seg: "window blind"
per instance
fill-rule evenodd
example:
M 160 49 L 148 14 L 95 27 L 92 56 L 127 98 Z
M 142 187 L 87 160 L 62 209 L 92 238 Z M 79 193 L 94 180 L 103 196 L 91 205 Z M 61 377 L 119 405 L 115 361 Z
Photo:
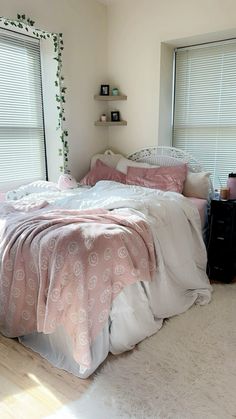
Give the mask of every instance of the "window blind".
M 236 40 L 226 41 L 175 50 L 175 93 L 173 127 L 173 145 L 189 152 L 202 163 L 206 170 L 211 172 L 214 186 L 218 187 L 226 184 L 229 172 L 236 171 Z
M 0 33 L 0 189 L 5 190 L 17 185 L 23 184 L 36 180 L 46 178 L 45 148 L 43 117 L 41 80 L 40 49 L 39 41 L 27 36 L 19 35 L 6 30 L 1 30 Z

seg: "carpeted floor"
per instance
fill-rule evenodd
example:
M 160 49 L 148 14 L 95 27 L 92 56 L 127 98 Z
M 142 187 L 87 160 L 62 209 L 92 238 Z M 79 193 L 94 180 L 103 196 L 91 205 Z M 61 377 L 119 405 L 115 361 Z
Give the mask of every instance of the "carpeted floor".
M 236 418 L 236 283 L 227 285 L 214 284 L 214 291 L 211 303 L 205 306 L 194 306 L 184 314 L 172 318 L 166 321 L 162 329 L 155 335 L 139 344 L 132 352 L 113 358 L 105 363 L 96 376 L 94 382 L 82 398 L 58 412 L 53 418 L 108 419 L 168 419 L 223 419 Z

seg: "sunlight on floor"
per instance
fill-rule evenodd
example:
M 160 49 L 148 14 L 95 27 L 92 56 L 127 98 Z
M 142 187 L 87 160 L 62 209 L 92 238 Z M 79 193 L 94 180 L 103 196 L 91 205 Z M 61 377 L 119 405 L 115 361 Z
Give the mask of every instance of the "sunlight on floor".
M 0 419 L 42 419 L 54 413 L 59 409 L 79 399 L 91 384 L 92 379 L 82 380 L 65 371 L 55 368 L 39 355 L 22 345 L 15 339 L 10 339 L 0 335 Z
M 58 399 L 55 395 L 53 391 L 49 389 L 46 385 L 39 380 L 37 376 L 31 373 L 27 373 L 26 375 L 32 382 L 32 386 L 23 389 L 19 387 L 17 389 L 13 394 L 6 395 L 8 389 L 5 387 L 4 391 L 5 395 L 0 403 L 0 415 L 1 419 L 15 418 L 18 419 L 40 419 L 54 412 L 59 408 L 63 406 L 63 402 Z M 9 388 L 9 393 L 12 393 L 12 389 Z M 6 382 L 3 384 L 7 384 Z

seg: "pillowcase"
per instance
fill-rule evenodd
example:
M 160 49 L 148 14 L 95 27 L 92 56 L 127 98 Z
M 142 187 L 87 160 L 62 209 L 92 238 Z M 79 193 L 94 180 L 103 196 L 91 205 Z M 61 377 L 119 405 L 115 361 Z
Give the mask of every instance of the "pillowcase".
M 187 164 L 182 164 L 177 166 L 170 166 L 155 168 L 148 168 L 128 167 L 126 179 L 126 183 L 129 184 L 138 185 L 150 188 L 160 189 L 164 191 L 170 191 L 182 193 L 183 187 L 187 172 Z
M 90 169 L 92 169 L 96 163 L 96 162 L 98 159 L 110 167 L 116 168 L 117 164 L 122 157 L 122 155 L 109 152 L 106 154 L 95 154 L 91 159 Z
M 208 199 L 211 181 L 210 180 L 210 173 L 208 172 L 204 172 L 194 173 L 189 171 L 187 174 L 183 189 L 183 195 L 187 197 L 192 197 L 204 199 Z
M 127 174 L 127 171 L 128 167 L 134 167 L 149 168 L 153 168 L 158 167 L 160 166 L 153 165 L 148 163 L 140 162 L 133 161 L 128 159 L 124 157 L 121 157 L 118 162 L 116 166 L 116 169 L 125 174 Z
M 99 159 L 98 159 L 95 164 L 94 166 L 80 182 L 80 185 L 87 185 L 92 186 L 96 184 L 99 180 L 111 180 L 122 183 L 126 183 L 126 175 L 113 168 L 110 167 L 104 163 Z

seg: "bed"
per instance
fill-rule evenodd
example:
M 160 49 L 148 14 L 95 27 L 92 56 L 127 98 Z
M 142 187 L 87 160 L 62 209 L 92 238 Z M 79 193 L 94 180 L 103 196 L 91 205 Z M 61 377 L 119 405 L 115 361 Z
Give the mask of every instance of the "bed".
M 102 156 L 95 156 L 91 161 L 91 169 L 76 188 L 60 190 L 57 184 L 43 182 L 23 187 L 8 193 L 6 202 L 1 203 L 1 216 L 0 233 L 1 237 L 0 306 L 0 331 L 8 337 L 18 337 L 20 342 L 40 354 L 57 367 L 64 369 L 81 378 L 88 378 L 106 358 L 109 352 L 116 354 L 132 349 L 139 342 L 155 333 L 161 328 L 164 319 L 184 312 L 194 304 L 207 304 L 211 298 L 211 287 L 206 272 L 206 252 L 203 237 L 206 220 L 207 201 L 212 191 L 209 176 L 193 157 L 175 148 L 161 147 L 141 149 L 126 158 L 108 151 Z M 186 185 L 186 197 L 178 191 L 181 183 Z M 159 182 L 166 187 L 165 191 L 158 188 Z M 180 178 L 173 177 L 178 171 Z M 187 186 L 187 174 L 190 180 Z M 194 192 L 191 197 L 191 187 Z

